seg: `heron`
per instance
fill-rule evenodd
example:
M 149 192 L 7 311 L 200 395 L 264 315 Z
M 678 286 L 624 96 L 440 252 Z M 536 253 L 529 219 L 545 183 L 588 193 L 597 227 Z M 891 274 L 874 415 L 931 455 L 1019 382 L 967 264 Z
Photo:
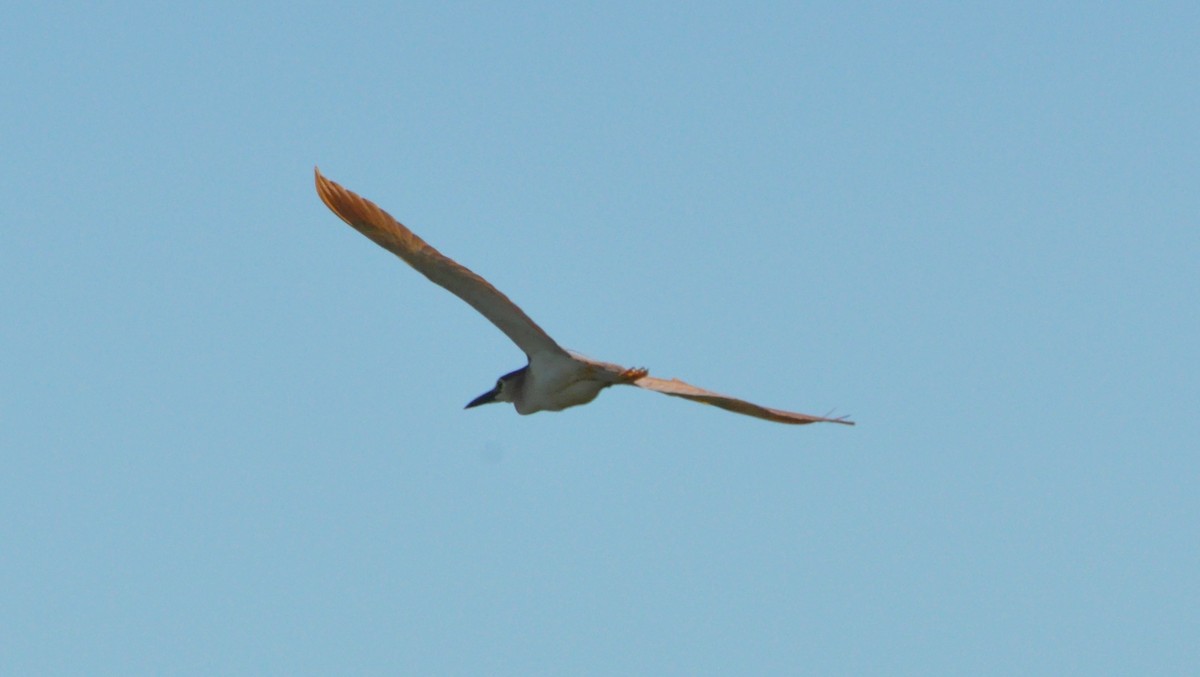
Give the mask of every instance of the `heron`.
M 542 411 L 559 411 L 593 401 L 603 389 L 616 385 L 628 385 L 718 407 L 736 413 L 785 424 L 807 424 L 823 422 L 853 425 L 846 417 L 823 417 L 770 408 L 696 387 L 675 378 L 666 379 L 650 376 L 646 368 L 631 368 L 595 360 L 563 348 L 510 299 L 483 278 L 435 249 L 377 205 L 325 177 L 315 168 L 316 191 L 325 205 L 343 221 L 408 264 L 431 281 L 459 297 L 491 322 L 525 353 L 528 364 L 498 378 L 493 388 L 470 401 L 466 409 L 492 403 L 512 403 L 519 414 L 527 415 Z

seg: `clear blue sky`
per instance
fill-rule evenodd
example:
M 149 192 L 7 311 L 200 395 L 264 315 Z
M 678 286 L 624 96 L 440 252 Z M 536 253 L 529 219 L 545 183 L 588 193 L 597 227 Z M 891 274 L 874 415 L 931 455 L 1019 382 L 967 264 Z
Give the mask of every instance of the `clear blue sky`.
M 522 3 L 520 9 L 461 3 L 209 3 L 96 3 L 11 5 L 0 11 L 0 553 L 0 674 L 1183 674 L 1200 664 L 1200 425 L 1200 10 L 1196 3 L 688 3 Z M 634 389 L 611 389 L 586 408 L 520 418 L 509 406 L 461 409 L 524 356 L 480 316 L 336 220 L 312 190 L 314 163 L 501 287 L 566 347 L 783 408 L 854 415 L 858 427 L 777 425 Z

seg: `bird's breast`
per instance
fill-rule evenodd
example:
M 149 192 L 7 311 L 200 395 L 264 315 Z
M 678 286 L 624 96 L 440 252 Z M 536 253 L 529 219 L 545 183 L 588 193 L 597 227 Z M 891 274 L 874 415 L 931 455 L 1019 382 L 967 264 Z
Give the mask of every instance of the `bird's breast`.
M 591 402 L 607 384 L 594 379 L 587 365 L 576 360 L 556 358 L 541 360 L 535 358 L 531 363 L 521 399 L 514 403 L 519 414 L 530 414 L 539 411 L 560 411 L 567 408 Z

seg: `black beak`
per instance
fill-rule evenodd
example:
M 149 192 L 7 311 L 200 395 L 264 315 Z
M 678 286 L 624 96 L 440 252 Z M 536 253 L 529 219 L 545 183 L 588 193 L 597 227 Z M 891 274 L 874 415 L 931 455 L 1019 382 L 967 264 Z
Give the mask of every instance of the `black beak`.
M 471 408 L 482 405 L 495 402 L 495 399 L 501 389 L 497 387 L 492 390 L 476 398 L 467 404 L 465 408 Z

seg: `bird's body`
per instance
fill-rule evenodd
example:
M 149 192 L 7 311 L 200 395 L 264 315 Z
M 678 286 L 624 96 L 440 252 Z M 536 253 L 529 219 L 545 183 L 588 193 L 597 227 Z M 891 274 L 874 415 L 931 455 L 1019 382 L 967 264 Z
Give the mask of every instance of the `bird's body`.
M 557 356 L 533 357 L 526 371 L 523 387 L 523 397 L 513 402 L 519 414 L 530 414 L 539 411 L 561 411 L 567 408 L 589 403 L 595 399 L 603 389 L 617 381 L 601 379 L 595 369 L 574 357 L 562 358 Z
M 612 385 L 631 382 L 645 375 L 645 369 L 626 369 L 617 365 L 595 361 L 574 353 L 564 356 L 543 353 L 531 357 L 527 366 L 505 375 L 498 380 L 496 388 L 470 403 L 469 407 L 496 401 L 512 402 L 518 413 L 524 415 L 545 411 L 559 411 L 593 401 L 603 389 Z
M 767 408 L 742 400 L 704 390 L 675 379 L 667 380 L 651 377 L 645 369 L 628 369 L 615 364 L 592 360 L 562 348 L 507 297 L 481 277 L 440 253 L 376 205 L 322 176 L 318 170 L 316 174 L 317 192 L 324 203 L 341 219 L 402 259 L 431 280 L 463 299 L 495 325 L 527 354 L 527 366 L 500 377 L 495 388 L 469 403 L 467 408 L 494 402 L 512 402 L 519 414 L 525 415 L 543 411 L 557 411 L 592 402 L 604 388 L 617 384 L 631 385 L 716 406 L 735 412 L 783 423 L 800 424 L 819 422 L 852 423 L 844 418 L 828 418 Z

